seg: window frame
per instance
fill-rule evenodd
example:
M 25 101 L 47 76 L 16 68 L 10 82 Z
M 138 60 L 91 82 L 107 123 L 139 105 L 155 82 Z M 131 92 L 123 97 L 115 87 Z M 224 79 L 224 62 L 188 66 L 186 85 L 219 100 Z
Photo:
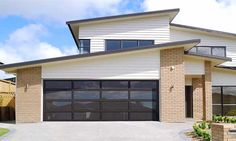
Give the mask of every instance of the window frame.
M 80 49 L 84 48 L 88 48 L 90 50 L 86 53 L 90 53 L 91 51 L 91 39 L 78 39 L 78 49 L 80 54 L 87 54 L 83 52 L 80 52 Z M 80 46 L 80 42 L 81 40 L 85 40 L 89 41 L 89 46 L 82 47 Z

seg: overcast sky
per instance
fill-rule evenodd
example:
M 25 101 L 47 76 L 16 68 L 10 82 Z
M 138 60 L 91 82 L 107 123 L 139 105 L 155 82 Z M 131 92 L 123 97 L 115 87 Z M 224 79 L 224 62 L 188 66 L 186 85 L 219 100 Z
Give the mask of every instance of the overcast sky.
M 7 63 L 12 63 L 24 61 L 68 55 L 77 53 L 76 47 L 68 28 L 65 23 L 67 20 L 71 20 L 89 18 L 137 12 L 159 10 L 176 8 L 180 8 L 180 12 L 173 22 L 176 23 L 189 25 L 236 33 L 236 0 L 1 0 L 0 5 L 0 62 Z M 10 77 L 1 72 L 0 72 L 0 78 Z

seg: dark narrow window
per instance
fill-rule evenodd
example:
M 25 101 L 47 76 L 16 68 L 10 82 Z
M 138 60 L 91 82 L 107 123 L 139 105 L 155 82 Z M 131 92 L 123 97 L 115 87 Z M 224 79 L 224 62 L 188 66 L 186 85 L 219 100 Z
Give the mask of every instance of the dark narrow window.
M 79 39 L 79 53 L 81 54 L 90 53 L 90 39 Z
M 139 46 L 143 47 L 141 46 L 147 46 L 154 45 L 154 40 L 139 40 Z
M 106 50 L 110 51 L 111 50 L 117 50 L 121 48 L 121 41 L 119 40 L 107 40 L 106 43 Z
M 122 45 L 123 48 L 127 48 L 138 47 L 138 41 L 136 40 L 123 40 Z

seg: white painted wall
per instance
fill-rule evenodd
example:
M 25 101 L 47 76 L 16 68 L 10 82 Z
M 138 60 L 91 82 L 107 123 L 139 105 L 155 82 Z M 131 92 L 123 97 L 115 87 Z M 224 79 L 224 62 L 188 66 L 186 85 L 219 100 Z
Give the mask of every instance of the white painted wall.
M 69 62 L 60 63 L 47 65 L 42 65 L 42 78 L 45 79 L 54 79 L 52 78 L 59 79 L 160 79 L 160 54 L 158 50 L 154 51 L 152 50 L 147 52 L 147 51 L 132 53 L 123 53 L 121 54 L 104 56 L 86 59 L 79 59 Z
M 186 58 L 184 59 L 185 63 L 184 61 L 185 65 L 185 75 L 201 75 L 205 74 L 204 69 L 204 62 L 203 60 L 199 60 L 190 58 Z
M 212 85 L 215 86 L 220 85 L 218 86 L 232 85 L 236 86 L 236 71 L 230 71 L 223 69 L 214 68 L 212 71 Z
M 166 17 L 150 17 L 135 19 L 129 20 L 125 20 L 112 22 L 108 22 L 92 24 L 81 25 L 79 29 L 79 39 L 91 39 L 91 52 L 104 51 L 105 49 L 105 39 L 133 39 L 154 40 L 156 44 L 166 42 L 170 41 L 169 40 L 169 18 L 168 16 Z
M 232 58 L 232 62 L 227 62 L 221 65 L 232 66 L 236 66 L 236 40 L 234 39 L 219 37 L 211 35 L 198 32 L 182 31 L 175 29 L 174 30 L 172 26 L 171 28 L 170 33 L 170 41 L 176 41 L 192 39 L 201 39 L 201 43 L 199 45 L 222 46 L 226 46 L 227 53 L 226 51 L 226 53 L 227 57 L 231 57 Z

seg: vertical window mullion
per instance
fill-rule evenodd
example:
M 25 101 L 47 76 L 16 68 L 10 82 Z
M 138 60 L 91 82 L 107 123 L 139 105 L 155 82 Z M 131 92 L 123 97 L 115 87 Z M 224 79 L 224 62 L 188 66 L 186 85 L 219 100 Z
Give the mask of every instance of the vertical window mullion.
M 224 105 L 223 100 L 224 102 L 223 97 L 223 86 L 221 86 L 221 114 L 223 117 L 224 113 Z

